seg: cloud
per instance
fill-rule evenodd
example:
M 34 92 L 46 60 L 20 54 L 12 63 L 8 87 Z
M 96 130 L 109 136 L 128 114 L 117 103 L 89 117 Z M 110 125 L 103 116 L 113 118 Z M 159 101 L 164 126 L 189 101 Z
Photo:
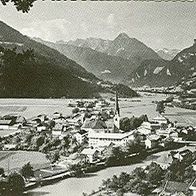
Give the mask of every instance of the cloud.
M 66 19 L 53 19 L 55 20 L 44 21 L 40 21 L 34 22 L 29 25 L 29 27 L 23 28 L 21 31 L 22 33 L 31 37 L 39 37 L 45 40 L 51 41 L 55 41 L 63 37 L 65 37 L 69 34 L 68 29 L 70 28 L 71 24 L 70 22 L 65 20 Z
M 119 28 L 115 18 L 115 15 L 111 13 L 104 18 L 93 17 L 88 20 L 84 20 L 84 18 L 75 19 L 71 20 L 71 22 L 64 18 L 48 20 L 41 20 L 33 22 L 29 24 L 24 28 L 22 28 L 21 32 L 26 35 L 30 37 L 38 37 L 47 41 L 53 41 L 53 42 L 57 41 L 62 40 L 66 41 L 75 39 L 80 38 L 95 37 L 110 38 L 113 32 L 118 30 Z
M 114 14 L 110 14 L 107 18 L 106 22 L 106 26 L 107 24 L 109 28 L 114 28 L 116 25 L 115 18 Z

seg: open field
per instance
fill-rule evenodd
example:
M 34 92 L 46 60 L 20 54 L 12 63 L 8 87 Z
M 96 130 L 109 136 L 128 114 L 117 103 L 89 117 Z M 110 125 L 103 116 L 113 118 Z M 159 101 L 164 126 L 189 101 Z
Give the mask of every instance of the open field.
M 9 98 L 11 99 L 0 99 L 0 116 L 6 115 L 9 114 L 15 114 L 23 116 L 27 118 L 28 118 L 41 114 L 47 114 L 49 115 L 55 112 L 60 112 L 64 115 L 70 115 L 73 108 L 69 107 L 68 106 L 69 103 L 73 103 L 77 100 L 75 99 L 13 99 Z M 157 115 L 153 113 L 155 109 L 155 104 L 152 104 L 152 100 L 161 100 L 162 96 L 157 95 L 157 96 L 138 98 L 120 99 L 120 105 L 122 118 L 124 116 L 133 116 L 131 115 L 139 116 L 145 113 L 151 117 L 155 117 Z M 141 102 L 134 102 L 134 100 L 141 100 Z M 114 106 L 114 102 L 111 102 L 111 106 Z
M 64 115 L 70 115 L 73 108 L 67 106 L 69 103 L 73 103 L 77 100 L 71 99 L 0 99 L 0 116 L 8 114 L 15 114 L 23 116 L 27 118 L 32 118 L 30 117 L 36 116 L 40 114 L 45 114 L 50 115 L 56 112 L 60 112 Z M 157 116 L 156 108 L 156 104 L 152 103 L 152 101 L 159 101 L 165 98 L 170 95 L 159 94 L 155 94 L 151 96 L 144 96 L 140 98 L 136 98 L 122 99 L 119 101 L 121 117 L 125 117 L 139 116 L 143 114 L 147 114 L 150 120 L 151 119 Z M 176 121 L 180 124 L 196 126 L 196 111 L 176 107 L 172 108 L 167 107 L 164 115 L 172 121 Z M 111 106 L 114 107 L 114 102 L 111 102 Z
M 35 169 L 42 167 L 45 165 L 49 165 L 49 161 L 46 158 L 45 154 L 39 152 L 15 151 L 0 151 L 0 167 L 4 168 L 6 172 L 9 168 L 10 171 L 15 170 L 21 169 L 23 165 L 29 162 L 31 163 L 31 164 L 34 168 Z
M 14 114 L 23 116 L 27 118 L 32 118 L 30 117 L 36 116 L 40 114 L 52 114 L 55 112 L 60 112 L 64 114 L 64 115 L 68 115 L 71 113 L 72 109 L 73 108 L 68 107 L 68 105 L 70 101 L 69 99 L 0 99 L 0 116 L 6 115 L 9 114 Z

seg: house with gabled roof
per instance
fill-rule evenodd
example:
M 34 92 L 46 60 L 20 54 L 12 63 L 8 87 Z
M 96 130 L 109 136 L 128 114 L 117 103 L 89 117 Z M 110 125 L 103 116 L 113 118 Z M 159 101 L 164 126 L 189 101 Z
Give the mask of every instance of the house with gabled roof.
M 145 141 L 145 145 L 147 149 L 150 149 L 158 147 L 161 139 L 159 135 L 153 134 L 149 135 L 148 135 Z
M 102 130 L 107 129 L 107 126 L 105 122 L 98 118 L 94 119 L 87 119 L 85 120 L 83 125 L 82 125 L 81 129 L 88 131 L 95 130 Z
M 77 141 L 81 144 L 85 139 L 85 137 L 86 139 L 88 134 L 87 131 L 83 130 L 80 130 L 74 134 L 75 137 Z
M 96 162 L 98 159 L 99 151 L 95 149 L 91 148 L 86 148 L 80 153 L 83 155 L 85 155 L 90 163 Z

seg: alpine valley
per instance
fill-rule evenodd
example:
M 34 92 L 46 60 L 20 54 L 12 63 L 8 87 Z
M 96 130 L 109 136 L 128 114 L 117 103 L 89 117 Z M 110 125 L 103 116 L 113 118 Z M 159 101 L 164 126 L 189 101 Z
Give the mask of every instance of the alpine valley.
M 196 46 L 195 41 L 191 47 L 179 51 L 175 49 L 171 50 L 165 49 L 155 51 L 140 41 L 135 38 L 131 38 L 125 33 L 120 33 L 114 40 L 106 40 L 99 38 L 78 39 L 65 42 L 66 41 L 51 42 L 45 41 L 39 38 L 30 38 L 21 34 L 21 33 L 4 23 L 0 21 L 0 34 L 1 64 L 0 83 L 1 81 L 0 94 L 1 97 L 58 97 L 80 98 L 99 97 L 101 93 L 114 93 L 116 89 L 121 89 L 121 95 L 130 97 L 139 95 L 127 86 L 136 87 L 148 86 L 153 87 L 182 86 L 181 82 L 186 83 L 196 72 Z M 126 86 L 118 83 L 126 84 Z
M 114 93 L 116 89 L 121 88 L 122 95 L 131 97 L 139 95 L 136 92 L 125 86 L 110 83 L 106 83 L 88 71 L 77 63 L 61 53 L 54 49 L 23 35 L 19 32 L 1 21 L 0 22 L 0 85 L 0 97 L 13 97 L 50 98 L 58 98 L 62 97 L 71 98 L 85 98 L 100 97 L 100 93 Z

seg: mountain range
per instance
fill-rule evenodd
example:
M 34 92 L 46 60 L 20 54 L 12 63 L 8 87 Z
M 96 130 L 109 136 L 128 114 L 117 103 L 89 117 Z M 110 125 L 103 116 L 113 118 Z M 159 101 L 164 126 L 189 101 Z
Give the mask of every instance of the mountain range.
M 88 72 L 85 68 L 56 50 L 41 43 L 31 39 L 28 37 L 23 35 L 18 31 L 1 21 L 0 22 L 0 93 L 0 97 L 34 97 L 45 98 L 54 97 L 79 98 L 100 97 L 99 92 L 114 92 L 118 85 L 110 84 L 110 88 L 105 88 L 103 82 L 92 73 Z M 126 87 L 124 94 L 130 96 L 137 96 L 137 93 Z
M 121 33 L 113 40 L 107 40 L 96 38 L 78 39 L 74 41 L 70 41 L 66 42 L 60 41 L 55 43 L 51 42 L 47 42 L 40 39 L 34 39 L 48 46 L 57 50 L 69 58 L 75 61 L 84 67 L 88 71 L 94 74 L 98 77 L 102 79 L 111 81 L 116 83 L 126 81 L 127 76 L 133 72 L 141 63 L 143 60 L 150 59 L 161 59 L 156 52 L 138 40 L 134 38 L 130 38 L 127 34 Z
M 160 57 L 165 60 L 171 60 L 181 51 L 178 49 L 172 49 L 162 48 L 164 49 L 159 49 L 155 50 Z
M 156 50 L 156 52 L 135 38 L 130 38 L 126 33 L 121 33 L 113 40 L 107 40 L 95 38 L 79 39 L 66 42 L 60 41 L 55 43 L 38 40 L 40 42 L 47 45 L 52 48 L 54 48 L 60 52 L 81 65 L 88 71 L 95 74 L 99 78 L 115 82 L 123 82 L 133 87 L 148 86 L 154 87 L 169 86 L 173 85 L 180 81 L 184 77 L 186 77 L 193 73 L 195 68 L 195 63 L 193 57 L 195 45 L 181 51 L 176 49 L 166 49 Z
M 177 83 L 183 79 L 181 78 L 186 78 L 196 72 L 196 43 L 194 42 L 192 46 L 186 48 L 181 51 L 171 60 L 170 61 L 161 59 L 157 60 L 147 60 L 143 61 L 139 67 L 130 74 L 129 79 L 130 85 L 135 86 L 143 86 L 147 85 L 152 87 L 159 86 L 168 86 L 173 85 Z
M 23 35 L 18 31 L 0 21 L 0 46 L 2 47 L 0 55 L 0 97 L 80 97 L 98 97 L 100 92 L 114 92 L 117 85 L 112 84 L 122 82 L 133 87 L 146 86 L 156 87 L 174 85 L 178 83 L 184 78 L 188 78 L 196 73 L 196 42 L 191 46 L 180 51 L 164 49 L 161 51 L 171 56 L 160 58 L 160 50 L 156 52 L 135 38 L 130 38 L 127 34 L 123 33 L 119 34 L 114 40 L 107 40 L 96 38 L 79 39 L 66 42 L 64 41 L 59 41 L 55 43 L 46 41 L 36 38 L 32 39 Z M 29 50 L 34 54 L 34 60 L 21 59 L 24 53 Z M 123 95 L 130 95 L 137 96 L 137 94 L 130 89 L 125 88 L 121 86 L 127 92 Z M 5 64 L 6 61 L 1 59 L 9 57 L 10 61 Z M 14 64 L 11 60 L 13 57 L 18 62 Z M 166 60 L 167 58 L 172 60 Z

